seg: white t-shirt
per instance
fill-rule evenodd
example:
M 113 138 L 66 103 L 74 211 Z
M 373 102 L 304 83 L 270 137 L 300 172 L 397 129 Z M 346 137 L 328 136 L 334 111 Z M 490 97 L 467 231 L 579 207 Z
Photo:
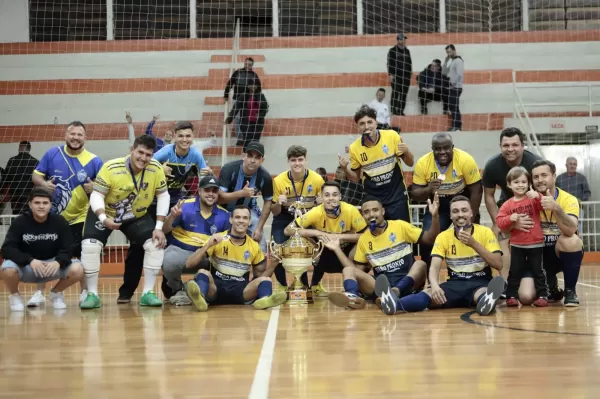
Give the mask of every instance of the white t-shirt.
M 391 119 L 389 111 L 388 105 L 383 102 L 379 102 L 376 98 L 369 105 L 369 106 L 377 111 L 377 122 L 380 124 L 387 124 L 389 125 L 391 123 Z

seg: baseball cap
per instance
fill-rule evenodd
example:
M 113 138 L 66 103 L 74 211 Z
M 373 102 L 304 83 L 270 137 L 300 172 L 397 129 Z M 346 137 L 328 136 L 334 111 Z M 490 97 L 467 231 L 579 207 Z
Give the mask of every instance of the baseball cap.
M 397 36 L 397 40 L 403 40 L 408 38 L 403 34 L 403 33 L 399 33 Z
M 219 185 L 215 176 L 205 176 L 200 180 L 198 188 L 204 188 L 219 187 Z
M 252 141 L 247 144 L 245 149 L 245 153 L 247 153 L 251 151 L 254 151 L 258 153 L 262 156 L 264 157 L 264 152 L 265 152 L 263 144 L 257 141 Z

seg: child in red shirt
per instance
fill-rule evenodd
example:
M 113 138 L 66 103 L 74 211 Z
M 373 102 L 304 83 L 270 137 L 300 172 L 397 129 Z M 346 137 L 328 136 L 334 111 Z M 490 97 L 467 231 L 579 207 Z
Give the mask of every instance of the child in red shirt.
M 548 289 L 545 271 L 543 267 L 543 257 L 544 237 L 541 227 L 540 211 L 542 210 L 540 194 L 530 188 L 532 183 L 530 175 L 524 167 L 513 167 L 507 175 L 507 185 L 515 194 L 501 206 L 496 218 L 496 225 L 502 230 L 511 230 L 510 244 L 511 248 L 511 261 L 507 284 L 507 306 L 511 307 L 518 306 L 518 292 L 521 280 L 524 276 L 525 272 L 529 271 L 533 274 L 534 282 L 538 298 L 534 301 L 533 306 L 540 307 L 548 307 Z M 512 229 L 514 223 L 524 217 L 530 217 L 534 223 L 534 227 L 528 232 Z

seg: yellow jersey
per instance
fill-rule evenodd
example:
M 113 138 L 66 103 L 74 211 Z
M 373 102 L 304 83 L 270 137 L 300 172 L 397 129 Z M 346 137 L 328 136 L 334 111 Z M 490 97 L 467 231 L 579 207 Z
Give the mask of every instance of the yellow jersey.
M 319 231 L 332 234 L 355 233 L 360 233 L 368 226 L 357 208 L 349 204 L 341 201 L 339 214 L 336 218 L 328 216 L 322 204 L 310 210 L 301 218 L 296 218 L 295 223 L 298 227 L 307 228 L 313 228 Z
M 282 212 L 274 218 L 283 217 L 288 217 L 293 216 L 289 209 L 297 201 L 301 201 L 301 208 L 306 211 L 316 206 L 316 198 L 320 195 L 324 180 L 319 174 L 311 170 L 306 170 L 304 179 L 300 181 L 293 181 L 290 171 L 284 172 L 274 178 L 273 183 L 273 201 L 277 202 L 279 196 L 284 195 L 289 199 L 282 206 Z
M 259 244 L 246 234 L 244 243 L 241 245 L 234 244 L 230 239 L 226 239 L 208 249 L 207 253 L 210 258 L 211 270 L 214 278 L 235 283 L 243 282 L 247 283 L 249 279 L 250 268 L 265 262 L 265 258 Z
M 130 156 L 111 160 L 104 164 L 97 176 L 94 186 L 95 190 L 105 195 L 105 211 L 108 216 L 114 218 L 115 222 L 120 223 L 139 218 L 145 215 L 156 194 L 167 192 L 166 178 L 161 164 L 154 159 L 139 173 L 133 176 L 130 167 Z
M 438 234 L 431 253 L 432 258 L 435 256 L 446 260 L 448 268 L 448 279 L 473 280 L 477 279 L 486 280 L 491 280 L 492 276 L 491 268 L 479 254 L 472 248 L 462 243 L 457 237 L 454 226 Z M 486 249 L 493 253 L 502 253 L 496 236 L 490 228 L 477 224 L 473 224 L 473 230 L 472 235 L 474 239 Z
M 390 220 L 382 233 L 376 236 L 373 235 L 370 230 L 366 230 L 360 237 L 356 247 L 356 252 L 353 260 L 358 263 L 370 265 L 373 269 L 376 278 L 379 274 L 385 274 L 388 278 L 392 286 L 395 286 L 408 272 L 414 261 L 412 249 L 412 245 L 419 241 L 423 233 L 421 229 L 401 220 Z
M 444 176 L 443 180 L 437 193 L 438 193 L 440 204 L 440 211 L 448 215 L 450 211 L 450 202 L 455 195 L 464 195 L 467 186 L 481 181 L 481 177 L 479 169 L 473 157 L 466 152 L 455 148 L 453 151 L 453 158 L 451 163 L 445 167 L 438 165 L 434 157 L 433 152 L 430 152 L 419 159 L 415 165 L 413 177 L 413 185 L 418 186 L 426 186 L 433 180 L 437 179 L 440 175 Z
M 379 130 L 379 137 L 376 143 L 371 146 L 365 146 L 366 142 L 364 137 L 357 138 L 349 147 L 350 159 L 350 165 L 352 170 L 362 169 L 362 177 L 365 194 L 372 195 L 379 199 L 384 206 L 407 201 L 407 195 L 401 163 L 402 152 L 398 151 L 398 146 L 402 141 L 401 137 L 396 131 L 390 130 Z
M 545 246 L 552 247 L 556 245 L 556 242 L 561 233 L 557 223 L 556 222 L 556 217 L 554 212 L 541 210 L 540 215 L 541 225 L 545 240 Z M 574 216 L 579 220 L 580 210 L 579 203 L 576 197 L 567 192 L 556 187 L 554 198 L 557 203 L 564 212 L 568 215 Z
M 89 180 L 94 181 L 103 164 L 101 159 L 94 154 L 84 149 L 78 155 L 72 156 L 67 151 L 66 146 L 58 146 L 50 149 L 45 153 L 34 170 L 35 174 L 42 176 L 48 181 L 53 180 L 56 188 L 53 194 L 52 205 L 52 212 L 63 216 L 70 225 L 84 222 L 89 206 L 89 198 L 83 186 Z

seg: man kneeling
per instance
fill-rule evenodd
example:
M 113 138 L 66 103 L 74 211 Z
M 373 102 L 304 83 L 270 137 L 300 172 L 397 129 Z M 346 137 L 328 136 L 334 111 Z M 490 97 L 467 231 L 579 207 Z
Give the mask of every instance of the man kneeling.
M 29 199 L 30 210 L 14 219 L 7 233 L 2 249 L 4 260 L 2 267 L 2 278 L 7 289 L 10 293 L 9 302 L 11 310 L 15 312 L 23 312 L 25 307 L 23 300 L 18 291 L 19 282 L 30 283 L 42 283 L 54 280 L 60 280 L 51 290 L 51 300 L 54 309 L 66 309 L 63 294 L 65 289 L 81 280 L 83 276 L 83 269 L 80 261 L 71 259 L 74 248 L 74 243 L 69 225 L 62 216 L 55 214 L 50 214 L 52 203 L 52 196 L 45 188 L 37 187 L 31 191 Z
M 487 315 L 494 311 L 497 300 L 500 298 L 505 286 L 504 278 L 498 276 L 492 279 L 491 267 L 499 271 L 502 269 L 501 251 L 496 237 L 490 228 L 472 223 L 473 214 L 468 197 L 456 196 L 450 201 L 450 210 L 453 227 L 439 234 L 434 243 L 429 279 L 431 286 L 429 293 L 425 291 L 399 298 L 391 288 L 386 276 L 382 275 L 377 278 L 375 285 L 376 295 L 381 298 L 382 311 L 386 314 L 391 315 L 397 312 L 413 312 L 431 308 L 455 308 L 476 306 L 477 314 Z M 440 284 L 439 279 L 440 268 L 445 258 L 448 269 L 448 281 Z
M 196 267 L 207 254 L 210 258 L 211 272 L 201 269 L 194 279 L 187 284 L 187 294 L 198 311 L 206 311 L 209 304 L 250 304 L 256 309 L 264 309 L 280 305 L 286 301 L 287 294 L 283 292 L 272 293 L 272 283 L 270 277 L 262 276 L 266 268 L 266 261 L 263 253 L 258 243 L 248 236 L 247 232 L 251 219 L 250 209 L 243 205 L 238 205 L 232 212 L 230 222 L 232 226 L 230 232 L 214 234 L 203 247 L 194 252 L 187 260 L 186 267 L 191 268 Z M 250 267 L 252 267 L 253 279 L 249 282 Z

